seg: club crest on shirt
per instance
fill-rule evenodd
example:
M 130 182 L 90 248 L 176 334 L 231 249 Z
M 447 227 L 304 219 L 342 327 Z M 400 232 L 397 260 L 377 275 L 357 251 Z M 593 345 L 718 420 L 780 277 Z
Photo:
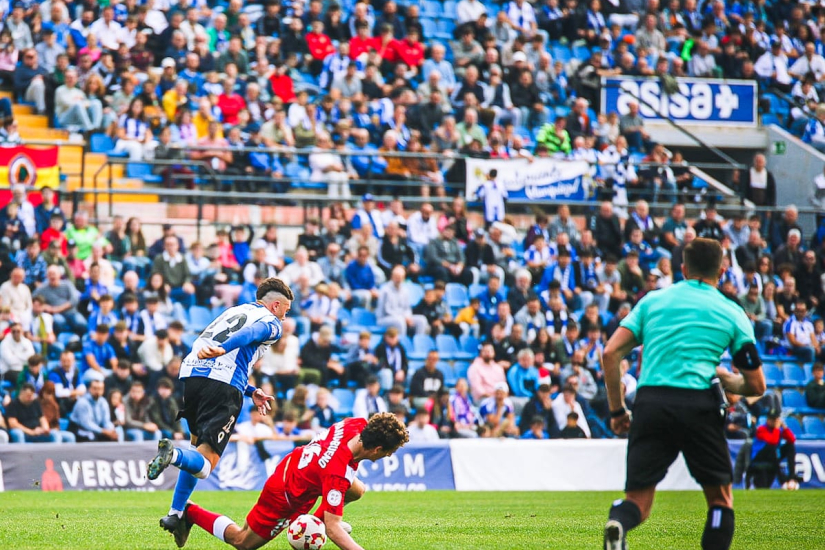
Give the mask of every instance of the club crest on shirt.
M 342 501 L 342 493 L 337 490 L 331 490 L 327 495 L 327 500 L 330 506 L 335 507 L 340 505 Z

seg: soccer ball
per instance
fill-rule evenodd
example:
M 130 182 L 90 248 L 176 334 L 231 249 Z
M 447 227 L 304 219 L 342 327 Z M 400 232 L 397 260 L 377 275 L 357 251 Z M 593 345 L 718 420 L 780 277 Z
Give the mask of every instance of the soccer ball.
M 782 489 L 786 490 L 793 491 L 799 490 L 799 485 L 797 481 L 792 479 L 782 484 Z
M 297 550 L 320 550 L 325 544 L 327 540 L 324 523 L 319 519 L 312 515 L 306 514 L 298 517 L 291 523 L 287 532 L 287 538 L 291 547 Z

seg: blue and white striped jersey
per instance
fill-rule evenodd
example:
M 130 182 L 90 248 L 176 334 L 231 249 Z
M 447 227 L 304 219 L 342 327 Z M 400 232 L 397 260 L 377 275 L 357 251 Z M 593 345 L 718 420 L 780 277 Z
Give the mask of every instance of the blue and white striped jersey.
M 229 308 L 210 324 L 195 341 L 190 352 L 181 365 L 180 378 L 203 377 L 224 382 L 244 392 L 248 383 L 248 373 L 252 366 L 272 344 L 279 340 L 282 334 L 281 322 L 262 305 L 255 303 L 249 303 Z M 220 346 L 227 350 L 225 354 L 217 358 L 200 360 L 197 353 L 206 346 Z

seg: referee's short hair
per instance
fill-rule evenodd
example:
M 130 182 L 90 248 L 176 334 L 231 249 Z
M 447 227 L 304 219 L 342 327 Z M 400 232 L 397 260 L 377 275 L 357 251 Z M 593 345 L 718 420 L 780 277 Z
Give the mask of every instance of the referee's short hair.
M 684 262 L 687 271 L 691 276 L 715 279 L 718 275 L 722 264 L 723 252 L 721 245 L 717 240 L 705 238 L 696 238 L 686 246 L 683 253 L 684 257 Z
M 290 301 L 294 301 L 294 294 L 288 285 L 282 280 L 278 278 L 272 277 L 263 281 L 258 288 L 256 294 L 256 300 L 263 300 L 271 293 L 279 294 Z

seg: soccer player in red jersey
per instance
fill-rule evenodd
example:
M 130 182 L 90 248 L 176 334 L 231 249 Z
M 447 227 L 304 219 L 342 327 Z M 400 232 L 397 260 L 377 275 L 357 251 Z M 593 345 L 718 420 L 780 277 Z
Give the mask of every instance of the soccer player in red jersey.
M 355 476 L 361 459 L 374 461 L 391 455 L 408 441 L 408 433 L 403 424 L 390 412 L 373 415 L 369 420 L 350 418 L 337 423 L 306 446 L 299 447 L 283 458 L 267 481 L 257 502 L 248 515 L 244 526 L 240 527 L 229 518 L 206 510 L 192 502 L 186 507 L 185 516 L 188 526 L 195 524 L 238 550 L 253 550 L 259 548 L 274 538 L 297 517 L 310 511 L 320 496 L 323 501 L 314 514 L 325 523 L 327 537 L 343 550 L 363 550 L 344 529 L 342 520 L 344 504 L 359 499 L 367 488 Z

